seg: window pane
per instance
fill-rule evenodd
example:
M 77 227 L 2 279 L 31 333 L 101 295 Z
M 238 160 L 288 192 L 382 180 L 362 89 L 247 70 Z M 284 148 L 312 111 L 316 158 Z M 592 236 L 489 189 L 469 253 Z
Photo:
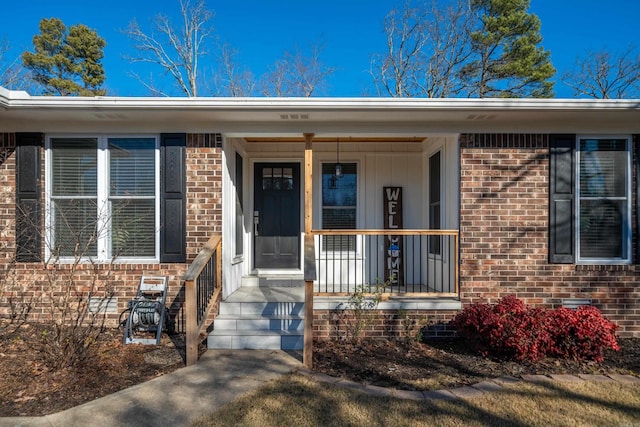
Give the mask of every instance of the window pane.
M 322 192 L 323 206 L 349 206 L 355 208 L 357 201 L 357 165 L 354 163 L 341 164 L 342 169 L 342 173 L 340 177 L 336 177 L 335 173 L 336 167 L 336 163 L 326 163 L 322 165 L 323 174 L 322 177 Z
M 51 138 L 51 191 L 53 253 L 68 257 L 97 257 L 104 261 L 108 257 L 155 257 L 157 245 L 157 217 L 156 200 L 157 178 L 157 144 L 155 138 L 137 137 L 128 138 L 120 137 L 96 138 Z M 109 212 L 98 211 L 98 207 L 108 207 Z
M 262 175 L 263 189 L 265 190 L 269 190 L 273 188 L 273 184 L 272 180 L 273 176 L 273 172 L 272 168 L 263 168 Z
M 236 192 L 235 197 L 235 241 L 236 255 L 242 255 L 243 253 L 244 225 L 243 227 L 244 220 L 243 201 L 243 158 L 236 152 L 235 159 L 235 188 Z
M 122 257 L 155 257 L 156 236 L 155 223 L 155 202 L 156 174 L 155 157 L 156 143 L 154 138 L 109 138 L 109 161 L 111 208 L 111 258 Z
M 323 235 L 322 243 L 322 247 L 325 252 L 355 251 L 356 236 L 332 235 Z
M 97 192 L 97 140 L 88 138 L 83 139 L 63 138 L 56 138 L 51 140 L 52 152 L 52 196 L 96 196 Z
M 155 256 L 155 201 L 146 199 L 129 199 L 113 201 L 111 215 L 112 239 L 112 257 L 151 257 Z
M 293 188 L 293 169 L 291 168 L 284 168 L 283 171 L 282 188 L 285 190 L 292 190 Z
M 625 197 L 626 193 L 627 174 L 626 165 L 627 154 L 626 147 L 626 140 L 600 140 L 591 139 L 581 140 L 580 163 L 580 189 L 581 197 Z
M 336 163 L 323 163 L 322 168 L 322 198 L 323 202 L 322 217 L 322 228 L 327 229 L 355 229 L 357 211 L 356 207 L 357 199 L 357 163 L 341 163 L 341 176 L 336 176 Z M 322 245 L 324 251 L 355 251 L 356 241 L 355 236 L 323 236 Z
M 441 185 L 441 166 L 440 151 L 429 157 L 429 229 L 441 229 L 441 212 L 441 193 L 440 189 Z M 429 252 L 438 255 L 441 253 L 441 248 L 442 240 L 440 236 L 429 236 Z
M 630 191 L 628 161 L 629 156 L 627 139 L 603 139 L 580 139 L 578 155 L 579 159 L 579 176 L 578 185 L 579 209 L 578 242 L 581 260 L 614 259 L 627 259 L 629 255 L 628 231 Z
M 110 196 L 155 196 L 155 139 L 151 138 L 109 138 L 110 177 Z
M 429 196 L 430 204 L 439 203 L 441 198 L 440 191 L 441 183 L 440 162 L 441 164 L 440 155 L 440 151 L 430 157 L 429 162 Z
M 356 225 L 356 208 L 323 208 L 323 214 L 322 221 L 324 229 L 355 229 Z
M 595 200 L 581 200 L 580 205 L 580 253 L 581 257 L 592 258 L 620 258 L 624 257 L 623 250 L 623 222 L 625 205 L 625 201 Z
M 98 236 L 97 223 L 97 210 L 96 199 L 62 199 L 60 200 L 53 200 L 54 220 L 55 229 L 53 247 L 53 253 L 60 256 L 79 257 L 95 257 L 97 254 L 97 240 Z

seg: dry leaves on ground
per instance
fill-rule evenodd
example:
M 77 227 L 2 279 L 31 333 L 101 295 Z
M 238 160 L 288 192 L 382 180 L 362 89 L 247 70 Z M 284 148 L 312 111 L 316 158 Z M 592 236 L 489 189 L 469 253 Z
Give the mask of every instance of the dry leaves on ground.
M 40 342 L 43 325 L 27 324 L 14 333 L 0 336 L 0 416 L 37 416 L 58 412 L 173 371 L 183 366 L 184 344 L 182 335 L 163 335 L 161 346 L 123 345 L 120 330 L 109 330 L 103 335 L 97 347 L 96 357 L 88 365 L 73 370 L 51 371 L 43 362 L 37 349 Z M 640 376 L 640 339 L 621 339 L 621 352 L 608 352 L 603 364 L 581 363 L 551 359 L 532 364 L 494 360 L 474 354 L 462 341 L 439 341 L 423 344 L 415 342 L 365 341 L 357 345 L 346 342 L 328 341 L 316 342 L 314 348 L 314 370 L 319 372 L 360 382 L 401 389 L 424 390 L 461 386 L 505 375 L 518 376 L 526 374 L 575 373 L 599 373 L 614 372 Z

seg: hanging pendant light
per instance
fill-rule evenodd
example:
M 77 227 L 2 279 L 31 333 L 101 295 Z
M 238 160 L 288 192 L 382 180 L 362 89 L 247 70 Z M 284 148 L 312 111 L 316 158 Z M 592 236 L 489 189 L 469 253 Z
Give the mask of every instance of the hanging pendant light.
M 342 167 L 339 160 L 339 138 L 337 138 L 336 153 L 336 160 L 335 175 L 338 179 L 339 178 L 342 176 Z

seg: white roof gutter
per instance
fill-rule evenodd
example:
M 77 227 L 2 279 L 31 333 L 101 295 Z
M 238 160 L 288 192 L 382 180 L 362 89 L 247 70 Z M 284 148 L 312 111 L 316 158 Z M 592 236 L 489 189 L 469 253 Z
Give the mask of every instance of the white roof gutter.
M 31 96 L 23 91 L 11 91 L 0 87 L 0 104 L 4 109 L 43 108 L 94 109 L 201 109 L 224 110 L 252 110 L 256 111 L 289 109 L 298 110 L 377 110 L 381 109 L 402 110 L 477 110 L 560 110 L 564 111 L 595 110 L 640 110 L 640 99 L 631 100 L 569 99 L 546 99 L 462 98 L 280 98 L 199 97 L 195 98 L 155 97 L 91 97 Z

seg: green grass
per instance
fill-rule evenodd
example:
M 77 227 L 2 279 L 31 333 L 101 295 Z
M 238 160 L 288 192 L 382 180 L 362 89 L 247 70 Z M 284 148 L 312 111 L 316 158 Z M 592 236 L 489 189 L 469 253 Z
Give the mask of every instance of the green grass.
M 603 426 L 635 425 L 640 423 L 640 386 L 627 384 L 586 382 L 574 383 L 547 382 L 543 383 L 519 383 L 503 387 L 500 391 L 489 393 L 475 399 L 444 401 L 415 401 L 367 395 L 361 392 L 314 381 L 302 375 L 293 374 L 281 378 L 225 406 L 218 411 L 198 420 L 192 427 L 217 426 L 464 426 Z

